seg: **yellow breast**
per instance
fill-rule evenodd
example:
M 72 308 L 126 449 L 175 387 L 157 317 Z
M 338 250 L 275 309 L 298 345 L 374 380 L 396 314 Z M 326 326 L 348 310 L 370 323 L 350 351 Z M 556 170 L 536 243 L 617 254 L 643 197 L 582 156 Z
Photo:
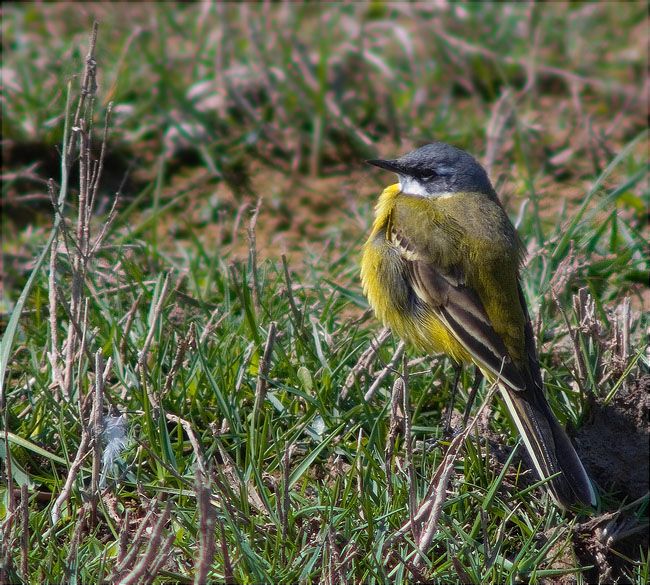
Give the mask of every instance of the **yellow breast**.
M 361 265 L 361 277 L 364 293 L 380 321 L 390 328 L 394 334 L 425 353 L 445 353 L 459 363 L 470 361 L 470 356 L 432 311 L 423 309 L 422 305 L 415 298 L 401 253 L 388 239 L 391 217 L 400 188 L 398 184 L 387 187 L 383 192 L 376 207 L 376 216 L 371 233 L 364 247 Z

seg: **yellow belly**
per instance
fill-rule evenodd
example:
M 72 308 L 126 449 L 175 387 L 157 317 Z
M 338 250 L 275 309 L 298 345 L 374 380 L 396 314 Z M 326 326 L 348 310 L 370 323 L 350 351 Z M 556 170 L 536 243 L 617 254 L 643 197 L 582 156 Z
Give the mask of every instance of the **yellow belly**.
M 397 336 L 421 351 L 428 353 L 444 353 L 459 363 L 471 362 L 470 355 L 456 339 L 432 310 L 420 306 L 417 311 L 409 302 L 410 285 L 404 276 L 402 263 L 397 252 L 382 237 L 371 237 L 365 245 L 361 266 L 361 277 L 364 292 L 377 316 Z

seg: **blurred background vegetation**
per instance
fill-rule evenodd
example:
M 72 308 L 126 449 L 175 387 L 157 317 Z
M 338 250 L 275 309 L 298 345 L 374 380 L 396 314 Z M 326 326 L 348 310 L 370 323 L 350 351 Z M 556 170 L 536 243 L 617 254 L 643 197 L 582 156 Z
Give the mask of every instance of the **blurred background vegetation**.
M 501 187 L 502 198 L 516 211 L 525 198 L 542 211 L 541 222 L 555 222 L 563 200 L 574 205 L 615 154 L 645 129 L 648 94 L 646 71 L 646 6 L 642 3 L 361 3 L 305 4 L 267 3 L 146 4 L 100 5 L 66 3 L 9 5 L 3 15 L 3 202 L 10 215 L 24 210 L 23 203 L 44 198 L 42 180 L 57 176 L 65 80 L 77 73 L 89 24 L 96 17 L 103 25 L 98 51 L 100 100 L 115 103 L 105 194 L 121 189 L 126 200 L 140 196 L 142 206 L 176 197 L 180 189 L 193 191 L 185 200 L 202 199 L 201 207 L 221 182 L 237 200 L 258 194 L 277 209 L 269 232 L 289 231 L 301 245 L 326 237 L 327 226 L 344 227 L 345 220 L 333 212 L 365 200 L 386 178 L 363 168 L 363 158 L 398 155 L 432 139 L 451 142 L 479 156 Z M 211 221 L 225 203 L 212 201 L 202 213 Z M 311 182 L 305 192 L 303 176 L 337 179 Z
M 462 3 L 440 2 L 242 3 L 9 3 L 2 8 L 2 287 L 0 320 L 4 330 L 52 227 L 51 188 L 58 192 L 67 80 L 77 92 L 93 20 L 100 22 L 96 56 L 98 79 L 91 157 L 98 159 L 105 108 L 114 103 L 104 172 L 94 204 L 92 228 L 98 234 L 119 191 L 117 210 L 83 274 L 88 343 L 72 370 L 72 401 L 59 394 L 51 346 L 73 328 L 67 303 L 48 303 L 54 282 L 65 299 L 75 278 L 74 247 L 60 240 L 56 276 L 39 267 L 9 354 L 3 424 L 14 461 L 14 482 L 28 486 L 29 542 L 23 545 L 7 515 L 11 490 L 3 490 L 3 528 L 17 576 L 28 570 L 32 581 L 97 580 L 109 574 L 121 534 L 131 538 L 155 498 L 173 501 L 172 523 L 162 522 L 174 542 L 160 548 L 158 581 L 190 582 L 199 526 L 194 474 L 200 453 L 216 466 L 207 484 L 218 502 L 219 542 L 212 577 L 233 582 L 353 581 L 534 582 L 563 577 L 646 583 L 650 572 L 647 548 L 647 452 L 648 322 L 648 7 L 642 2 Z M 440 418 L 454 373 L 442 357 L 425 362 L 408 351 L 415 454 L 409 453 L 389 411 L 396 341 L 385 342 L 370 365 L 360 358 L 378 329 L 359 288 L 358 259 L 377 195 L 392 178 L 363 164 L 368 157 L 393 158 L 432 140 L 447 141 L 473 153 L 486 167 L 530 251 L 524 278 L 554 411 L 594 446 L 586 463 L 600 485 L 607 522 L 625 518 L 606 547 L 596 534 L 604 525 L 563 517 L 517 468 L 517 454 L 499 447 L 511 433 L 497 405 L 479 441 L 468 441 L 427 562 L 418 568 L 413 543 L 389 538 L 409 517 L 413 497 L 423 498 L 441 455 L 426 442 L 441 437 Z M 97 365 L 85 354 L 99 350 L 112 359 L 105 392 L 111 412 L 127 412 L 129 438 L 121 474 L 101 496 L 99 516 L 85 522 L 91 469 L 82 467 L 52 538 L 43 538 L 85 428 Z M 79 177 L 74 164 L 66 214 L 75 219 Z M 625 472 L 609 462 L 624 459 L 622 434 L 645 442 L 645 452 L 630 442 Z M 373 401 L 363 401 L 369 385 L 388 374 Z M 592 421 L 624 421 L 609 434 Z M 265 358 L 273 322 L 279 334 Z

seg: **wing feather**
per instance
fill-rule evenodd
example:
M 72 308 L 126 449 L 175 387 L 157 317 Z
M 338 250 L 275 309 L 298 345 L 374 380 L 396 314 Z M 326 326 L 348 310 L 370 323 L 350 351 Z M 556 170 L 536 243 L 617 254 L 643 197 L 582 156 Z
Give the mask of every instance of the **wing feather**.
M 461 274 L 445 273 L 431 264 L 403 234 L 393 229 L 391 233 L 391 241 L 399 249 L 408 271 L 414 292 L 435 314 L 470 354 L 475 361 L 514 390 L 519 391 L 525 389 L 525 382 L 513 363 L 501 338 L 494 329 L 479 297 L 470 287 L 466 286 Z

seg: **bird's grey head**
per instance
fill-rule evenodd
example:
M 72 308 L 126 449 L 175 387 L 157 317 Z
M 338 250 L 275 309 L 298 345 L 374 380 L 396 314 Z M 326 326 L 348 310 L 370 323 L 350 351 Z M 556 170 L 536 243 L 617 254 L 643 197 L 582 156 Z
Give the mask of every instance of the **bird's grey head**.
M 368 163 L 393 172 L 398 175 L 402 193 L 426 197 L 433 197 L 461 192 L 480 192 L 495 200 L 496 194 L 484 169 L 471 155 L 460 149 L 442 142 L 436 142 L 421 147 L 397 159 L 389 160 L 367 160 Z

